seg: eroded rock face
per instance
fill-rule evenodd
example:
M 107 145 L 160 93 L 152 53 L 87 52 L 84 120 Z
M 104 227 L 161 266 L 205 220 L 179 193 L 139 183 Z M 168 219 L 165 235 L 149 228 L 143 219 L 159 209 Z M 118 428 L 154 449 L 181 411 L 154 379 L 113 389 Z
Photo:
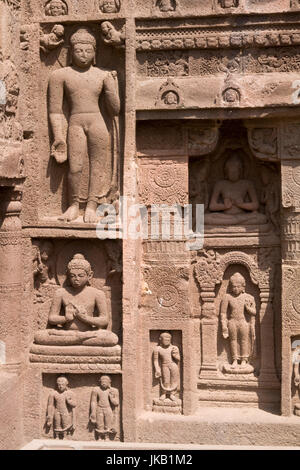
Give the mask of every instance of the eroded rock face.
M 218 444 L 224 434 L 224 444 L 251 442 L 257 445 L 296 445 L 300 434 L 299 369 L 300 315 L 300 169 L 300 98 L 300 29 L 296 18 L 300 3 L 292 0 L 51 0 L 1 1 L 0 110 L 0 419 L 8 431 L 0 430 L 0 448 L 18 447 L 34 439 L 70 439 L 76 441 L 138 441 Z

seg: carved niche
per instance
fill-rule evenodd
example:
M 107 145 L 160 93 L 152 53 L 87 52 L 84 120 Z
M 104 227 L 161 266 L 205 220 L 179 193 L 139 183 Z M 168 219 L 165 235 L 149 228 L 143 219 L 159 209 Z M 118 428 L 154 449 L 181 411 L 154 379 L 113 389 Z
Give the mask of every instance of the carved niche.
M 218 231 L 230 230 L 230 226 L 248 227 L 252 231 L 262 231 L 279 230 L 280 189 L 279 180 L 279 170 L 273 163 L 267 163 L 261 164 L 242 149 L 238 148 L 227 149 L 209 160 L 201 158 L 190 160 L 190 201 L 193 205 L 198 204 L 204 204 L 205 214 L 204 213 L 205 223 L 211 230 Z M 261 178 L 256 178 L 258 173 Z
M 55 367 L 63 371 L 63 367 L 72 367 L 89 368 L 88 363 L 92 363 L 97 370 L 107 371 L 120 369 L 120 349 L 118 336 L 121 330 L 120 304 L 121 300 L 121 263 L 119 245 L 113 240 L 109 240 L 100 247 L 91 242 L 83 246 L 79 240 L 69 243 L 54 243 L 46 240 L 36 242 L 33 248 L 34 299 L 37 328 L 30 351 L 30 362 L 44 363 L 48 368 Z M 93 303 L 94 311 L 90 308 Z M 95 254 L 97 260 L 94 264 Z M 91 269 L 91 263 L 93 267 L 93 273 Z
M 120 149 L 119 123 L 120 103 L 118 75 L 116 71 L 106 71 L 94 65 L 99 58 L 97 52 L 96 29 L 85 28 L 68 28 L 70 58 L 73 64 L 78 64 L 82 71 L 80 81 L 73 68 L 61 63 L 60 58 L 56 59 L 60 66 L 50 73 L 49 82 L 49 98 L 48 111 L 50 126 L 52 133 L 50 156 L 50 167 L 54 170 L 50 173 L 51 183 L 55 178 L 55 172 L 59 174 L 58 166 L 68 161 L 68 165 L 61 168 L 61 173 L 68 172 L 66 192 L 61 188 L 63 203 L 63 213 L 55 218 L 63 222 L 71 222 L 76 220 L 81 223 L 96 224 L 99 219 L 97 208 L 99 204 L 108 203 L 116 204 L 119 196 L 119 181 Z M 42 47 L 48 52 L 50 47 L 55 47 L 62 39 L 57 40 L 57 33 L 62 34 L 63 30 L 61 25 L 55 25 L 49 35 L 42 35 Z M 86 87 L 86 74 L 92 74 L 95 78 L 90 82 L 89 87 L 95 87 L 94 92 L 89 94 L 89 102 L 81 99 L 81 95 L 75 92 L 73 100 L 70 96 L 70 91 Z M 94 125 L 81 122 L 75 125 L 71 106 L 78 106 L 82 115 L 88 120 L 93 119 Z M 114 29 L 111 23 L 105 21 L 101 26 L 102 33 L 106 26 L 109 30 L 107 34 L 107 42 L 114 41 Z M 88 59 L 82 58 L 80 52 L 82 46 L 86 50 Z M 75 165 L 79 165 L 79 171 L 74 174 L 71 169 Z M 86 132 L 83 130 L 86 125 L 95 131 Z M 87 108 L 100 111 L 91 113 L 85 113 Z M 118 43 L 122 44 L 123 40 L 118 34 Z M 99 79 L 104 87 L 98 87 Z M 56 188 L 58 176 L 53 183 Z M 71 89 L 65 84 L 72 84 Z M 69 112 L 64 113 L 66 106 Z M 68 51 L 64 46 L 63 51 Z

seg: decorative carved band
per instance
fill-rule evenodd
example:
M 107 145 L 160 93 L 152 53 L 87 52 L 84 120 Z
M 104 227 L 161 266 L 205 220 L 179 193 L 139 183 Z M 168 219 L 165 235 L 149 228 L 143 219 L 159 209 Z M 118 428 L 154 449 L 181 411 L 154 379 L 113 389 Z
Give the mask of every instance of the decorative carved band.
M 215 32 L 210 29 L 205 31 L 201 28 L 161 29 L 157 30 L 153 29 L 149 30 L 145 29 L 137 30 L 137 42 L 136 47 L 138 51 L 153 50 L 176 49 L 208 49 L 258 47 L 291 46 L 300 44 L 300 32 L 299 28 L 287 29 L 276 28 L 259 31 L 257 26 L 257 30 L 252 29 L 232 32 Z

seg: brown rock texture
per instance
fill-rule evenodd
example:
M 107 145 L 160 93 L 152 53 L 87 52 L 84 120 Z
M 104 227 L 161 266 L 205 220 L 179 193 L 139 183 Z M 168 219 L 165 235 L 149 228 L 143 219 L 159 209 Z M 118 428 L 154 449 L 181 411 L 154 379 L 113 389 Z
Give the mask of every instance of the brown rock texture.
M 96 448 L 152 445 L 213 446 L 298 446 L 300 433 L 300 133 L 300 1 L 291 0 L 3 0 L 0 9 L 0 448 Z

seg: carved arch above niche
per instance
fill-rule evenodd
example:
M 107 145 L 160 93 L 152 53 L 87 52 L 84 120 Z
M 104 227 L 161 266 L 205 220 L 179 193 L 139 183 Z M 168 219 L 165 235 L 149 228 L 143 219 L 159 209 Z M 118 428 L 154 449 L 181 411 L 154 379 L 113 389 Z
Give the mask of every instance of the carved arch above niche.
M 272 278 L 271 274 L 273 270 L 273 262 L 274 264 L 273 251 L 271 248 L 260 248 L 257 254 L 249 255 L 240 251 L 234 251 L 223 254 L 221 254 L 213 250 L 203 250 L 200 254 L 200 259 L 198 259 L 195 265 L 194 270 L 195 277 L 201 289 L 204 290 L 207 288 L 214 289 L 216 285 L 221 283 L 226 270 L 230 265 L 237 264 L 245 266 L 249 272 L 251 281 L 261 289 L 270 289 L 272 285 Z

